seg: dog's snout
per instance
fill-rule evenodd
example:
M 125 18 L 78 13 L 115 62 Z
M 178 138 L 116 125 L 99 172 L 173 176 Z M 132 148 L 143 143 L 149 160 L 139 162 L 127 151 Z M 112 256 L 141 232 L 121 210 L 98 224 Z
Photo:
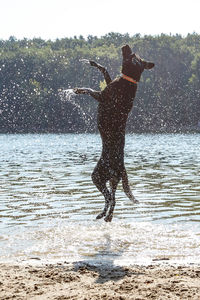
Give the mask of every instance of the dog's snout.
M 146 62 L 145 67 L 145 69 L 151 69 L 156 65 L 154 63 L 150 62 Z

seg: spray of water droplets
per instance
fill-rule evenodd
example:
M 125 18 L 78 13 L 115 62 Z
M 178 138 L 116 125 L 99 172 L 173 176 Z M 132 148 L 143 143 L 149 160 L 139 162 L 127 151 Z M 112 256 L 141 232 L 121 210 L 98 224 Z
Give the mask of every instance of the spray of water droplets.
M 78 112 L 79 116 L 83 119 L 84 123 L 88 126 L 90 125 L 91 117 L 88 113 L 87 114 L 76 100 L 76 98 L 77 94 L 75 93 L 73 89 L 67 89 L 65 90 L 60 90 L 59 93 L 60 98 L 62 102 L 69 102 Z
M 60 98 L 62 102 L 70 102 L 74 107 L 75 110 L 76 108 L 79 112 L 80 117 L 83 119 L 86 125 L 89 125 L 91 120 L 91 116 L 85 112 L 81 106 L 77 103 L 76 99 L 75 99 L 77 94 L 74 91 L 74 89 L 69 88 L 71 89 L 60 90 L 59 93 Z M 90 64 L 90 61 L 87 59 L 80 59 L 79 61 L 85 64 Z
M 74 99 L 76 95 L 73 90 L 74 89 L 65 89 L 67 90 L 63 90 L 59 91 L 59 94 L 62 101 L 65 102 L 69 101 L 74 103 Z

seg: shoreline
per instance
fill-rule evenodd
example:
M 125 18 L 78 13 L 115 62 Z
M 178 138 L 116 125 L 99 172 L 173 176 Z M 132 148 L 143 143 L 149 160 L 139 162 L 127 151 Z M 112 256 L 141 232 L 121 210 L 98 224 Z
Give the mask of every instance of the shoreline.
M 200 299 L 200 264 L 195 264 L 173 265 L 168 262 L 163 262 L 156 261 L 152 264 L 148 265 L 117 266 L 108 264 L 100 264 L 96 265 L 90 263 L 84 262 L 69 263 L 65 262 L 61 263 L 40 263 L 36 262 L 10 263 L 0 263 L 1 270 L 0 275 L 0 299 L 55 299 L 59 300 L 64 299 L 86 299 L 101 299 L 120 300 L 133 299 L 137 300 L 150 299 L 190 299 L 194 300 Z

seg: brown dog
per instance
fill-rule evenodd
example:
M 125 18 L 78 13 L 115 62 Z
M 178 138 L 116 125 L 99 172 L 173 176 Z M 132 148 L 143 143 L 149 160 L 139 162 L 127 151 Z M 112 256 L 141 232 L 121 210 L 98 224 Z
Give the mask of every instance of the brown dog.
M 92 178 L 93 182 L 105 198 L 105 206 L 102 212 L 96 217 L 99 219 L 105 216 L 105 221 L 110 221 L 112 220 L 115 203 L 115 193 L 119 182 L 122 178 L 122 183 L 124 191 L 129 198 L 134 202 L 138 202 L 134 197 L 128 183 L 128 179 L 124 163 L 125 130 L 128 115 L 132 108 L 137 88 L 137 84 L 144 69 L 150 69 L 154 67 L 154 63 L 144 61 L 141 58 L 131 51 L 130 45 L 126 45 L 122 47 L 123 62 L 122 63 L 122 76 L 112 81 L 106 69 L 93 61 L 89 61 L 90 65 L 96 67 L 103 73 L 107 86 L 103 91 L 95 91 L 89 88 L 75 88 L 73 91 L 77 94 L 89 94 L 99 102 L 98 111 L 98 127 L 102 140 L 102 151 L 101 156 L 92 174 Z M 110 191 L 106 185 L 108 180 L 110 184 Z M 107 213 L 109 206 L 110 208 L 108 214 Z

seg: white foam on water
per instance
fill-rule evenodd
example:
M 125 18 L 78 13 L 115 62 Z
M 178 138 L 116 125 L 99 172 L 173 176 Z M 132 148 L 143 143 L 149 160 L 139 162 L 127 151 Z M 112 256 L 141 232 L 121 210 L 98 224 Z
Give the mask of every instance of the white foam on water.
M 187 229 L 181 225 L 163 225 L 153 224 L 149 222 L 141 222 L 129 224 L 121 221 L 114 221 L 109 224 L 100 221 L 92 222 L 59 222 L 51 226 L 45 226 L 35 230 L 28 230 L 20 234 L 4 236 L 6 247 L 1 251 L 0 260 L 7 261 L 27 261 L 34 258 L 41 261 L 56 262 L 60 261 L 73 262 L 102 263 L 116 265 L 145 264 L 149 264 L 155 261 L 163 260 L 167 259 L 171 263 L 200 263 L 200 234 L 193 229 Z

